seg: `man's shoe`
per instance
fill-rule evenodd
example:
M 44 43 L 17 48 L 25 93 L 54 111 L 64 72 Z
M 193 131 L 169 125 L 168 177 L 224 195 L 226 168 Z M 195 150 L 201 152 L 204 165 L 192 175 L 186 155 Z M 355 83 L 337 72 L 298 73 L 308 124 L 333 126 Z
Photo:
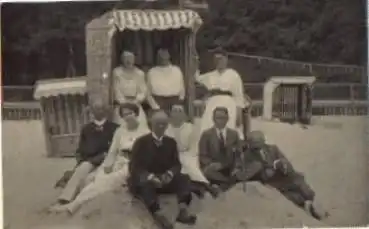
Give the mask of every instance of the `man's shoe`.
M 320 221 L 328 217 L 329 215 L 329 213 L 325 211 L 321 208 L 317 206 L 312 202 L 311 201 L 307 201 L 305 204 L 305 208 L 312 217 Z
M 174 229 L 174 227 L 172 223 L 163 215 L 159 213 L 154 213 L 153 216 L 154 220 L 161 229 Z
M 189 211 L 185 209 L 181 209 L 179 212 L 179 213 L 176 220 L 177 222 L 188 225 L 194 225 L 196 223 L 197 217 L 193 215 L 192 215 L 188 212 Z
M 219 187 L 208 185 L 206 189 L 211 195 L 215 200 L 219 195 L 221 193 L 221 189 L 220 191 Z

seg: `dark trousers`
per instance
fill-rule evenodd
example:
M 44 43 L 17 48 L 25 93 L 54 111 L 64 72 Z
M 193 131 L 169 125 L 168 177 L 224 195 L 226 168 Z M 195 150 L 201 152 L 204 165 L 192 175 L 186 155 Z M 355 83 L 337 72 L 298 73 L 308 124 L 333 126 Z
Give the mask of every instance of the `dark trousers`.
M 159 106 L 161 110 L 162 108 L 168 115 L 172 107 L 172 105 L 176 104 L 180 101 L 178 96 L 161 96 L 153 95 L 153 97 Z
M 304 207 L 306 201 L 313 201 L 315 196 L 315 192 L 312 189 L 307 183 L 303 176 L 299 175 L 294 175 L 296 176 L 285 178 L 282 182 L 272 183 L 270 185 L 275 188 L 288 199 L 298 206 L 300 207 Z
M 212 170 L 206 170 L 208 171 L 204 172 L 205 177 L 209 180 L 210 184 L 215 184 L 220 186 L 223 191 L 225 191 L 229 189 L 235 185 L 238 182 L 236 178 L 231 176 L 232 167 L 228 167 L 217 171 L 216 170 L 210 171 Z
M 187 205 L 191 203 L 192 198 L 191 193 L 191 181 L 188 175 L 180 174 L 174 176 L 171 182 L 167 184 L 160 188 L 155 187 L 155 185 L 150 181 L 141 182 L 137 181 L 133 181 L 129 182 L 130 187 L 130 191 L 134 193 L 132 194 L 142 200 L 147 207 L 152 213 L 158 211 L 160 208 L 159 199 L 158 201 L 159 194 L 176 194 L 178 203 L 183 203 Z

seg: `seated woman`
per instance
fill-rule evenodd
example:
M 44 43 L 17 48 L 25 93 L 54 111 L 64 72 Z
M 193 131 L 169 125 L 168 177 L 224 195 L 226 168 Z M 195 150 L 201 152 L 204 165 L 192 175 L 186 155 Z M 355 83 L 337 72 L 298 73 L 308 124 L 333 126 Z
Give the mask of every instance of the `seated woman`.
M 145 125 L 147 124 L 146 116 L 141 104 L 146 100 L 147 92 L 147 86 L 145 80 L 145 76 L 144 72 L 135 66 L 135 57 L 134 53 L 128 51 L 124 51 L 121 56 L 121 65 L 117 67 L 113 70 L 114 92 L 114 103 L 116 107 L 117 105 L 116 113 L 114 118 L 116 122 L 122 125 L 125 122 L 119 116 L 119 105 L 125 103 L 132 103 L 136 104 L 139 108 L 140 112 L 138 118 L 140 124 Z
M 200 197 L 203 197 L 204 191 L 208 191 L 214 198 L 218 195 L 217 190 L 211 187 L 208 181 L 200 169 L 198 161 L 198 156 L 195 152 L 197 151 L 192 149 L 197 147 L 192 147 L 194 143 L 193 125 L 185 120 L 187 119 L 184 109 L 183 105 L 178 103 L 173 105 L 171 109 L 170 119 L 170 123 L 165 134 L 175 139 L 177 143 L 178 150 L 180 154 L 179 158 L 181 162 L 182 166 L 182 173 L 188 174 L 193 182 L 193 189 L 192 191 Z
M 128 173 L 128 163 L 130 155 L 130 152 L 134 142 L 137 138 L 150 132 L 146 125 L 141 125 L 138 120 L 139 112 L 139 108 L 136 104 L 126 103 L 120 106 L 119 114 L 126 124 L 117 129 L 114 135 L 111 146 L 108 152 L 108 154 L 104 161 L 96 173 L 94 180 L 85 187 L 76 198 L 75 200 L 65 205 L 56 207 L 52 210 L 55 212 L 67 212 L 70 214 L 74 214 L 82 204 L 104 193 L 115 190 L 125 184 Z

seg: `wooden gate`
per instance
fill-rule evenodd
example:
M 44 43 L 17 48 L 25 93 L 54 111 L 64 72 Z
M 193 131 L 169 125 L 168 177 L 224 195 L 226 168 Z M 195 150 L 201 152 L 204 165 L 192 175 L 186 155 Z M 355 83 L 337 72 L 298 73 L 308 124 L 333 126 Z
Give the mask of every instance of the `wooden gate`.
M 300 122 L 306 124 L 310 124 L 311 114 L 311 104 L 312 100 L 311 95 L 311 89 L 308 85 L 304 84 L 281 84 L 275 89 L 273 96 L 273 116 L 280 119 L 281 121 L 294 123 L 295 122 Z

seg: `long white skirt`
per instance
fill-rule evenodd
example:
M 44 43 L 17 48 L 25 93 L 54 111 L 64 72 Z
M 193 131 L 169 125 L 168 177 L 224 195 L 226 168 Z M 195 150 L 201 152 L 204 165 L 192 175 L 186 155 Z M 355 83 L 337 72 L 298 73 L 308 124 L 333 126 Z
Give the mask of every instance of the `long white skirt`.
M 179 158 L 182 165 L 182 173 L 187 174 L 190 176 L 191 180 L 205 183 L 209 183 L 209 182 L 203 174 L 200 168 L 199 163 L 199 159 L 197 155 L 192 154 L 189 152 L 181 152 Z
M 128 161 L 124 157 L 118 156 L 116 161 L 114 164 L 113 172 L 106 174 L 104 171 L 104 164 L 101 165 L 97 170 L 94 177 L 93 181 L 86 185 L 72 202 L 67 205 L 68 210 L 73 213 L 83 204 L 91 200 L 104 193 L 117 190 L 123 185 L 126 184 L 126 180 L 128 176 Z
M 213 119 L 213 112 L 216 107 L 224 107 L 228 109 L 229 116 L 229 120 L 227 124 L 227 127 L 232 129 L 236 129 L 237 109 L 237 105 L 234 99 L 231 97 L 227 95 L 216 95 L 218 96 L 213 96 L 209 98 L 206 102 L 206 107 L 201 119 L 201 126 L 200 133 L 214 126 Z
M 143 109 L 141 104 L 136 104 L 139 108 L 139 113 L 138 120 L 140 124 L 140 125 L 144 126 L 148 126 L 147 122 L 147 118 L 145 113 Z M 113 118 L 114 122 L 120 125 L 124 125 L 124 122 L 122 118 L 120 117 L 119 112 L 119 107 L 116 107 L 114 110 L 114 116 Z

